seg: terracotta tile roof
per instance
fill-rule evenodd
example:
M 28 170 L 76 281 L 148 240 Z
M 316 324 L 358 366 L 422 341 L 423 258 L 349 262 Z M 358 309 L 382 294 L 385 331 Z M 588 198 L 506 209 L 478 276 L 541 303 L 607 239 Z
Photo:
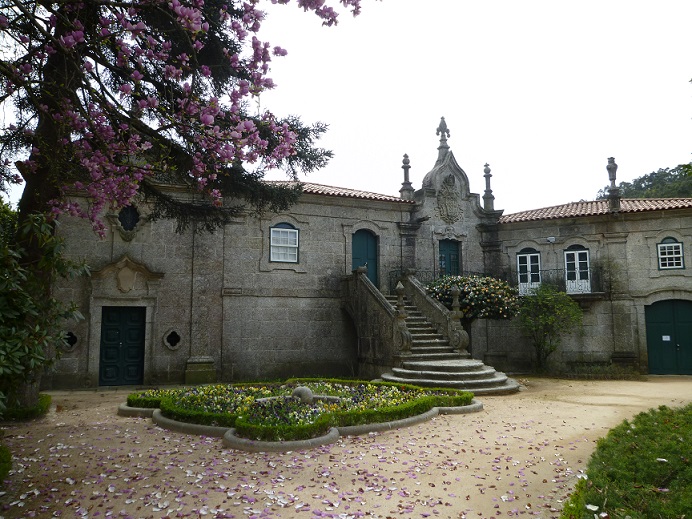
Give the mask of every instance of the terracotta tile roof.
M 579 217 L 609 214 L 609 200 L 597 200 L 595 201 L 583 201 L 525 211 L 504 215 L 500 219 L 500 223 L 507 223 L 542 220 Z M 687 208 L 692 208 L 692 198 L 651 198 L 647 199 L 622 199 L 620 213 L 631 213 L 674 209 Z
M 400 197 L 381 194 L 358 190 L 329 186 L 308 182 L 299 182 L 302 184 L 304 193 L 330 196 L 384 201 L 411 204 L 415 203 L 414 201 L 401 199 Z M 297 183 L 290 181 L 268 181 L 268 183 L 290 185 L 294 185 Z

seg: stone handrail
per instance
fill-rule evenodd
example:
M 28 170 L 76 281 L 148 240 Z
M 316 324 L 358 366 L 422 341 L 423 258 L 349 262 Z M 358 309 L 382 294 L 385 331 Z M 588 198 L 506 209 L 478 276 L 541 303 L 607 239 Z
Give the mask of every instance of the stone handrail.
M 458 298 L 456 298 L 457 309 L 451 311 L 438 301 L 429 296 L 426 289 L 412 273 L 404 273 L 401 278 L 400 282 L 404 289 L 404 293 L 412 303 L 433 325 L 438 331 L 449 339 L 451 345 L 461 354 L 467 354 L 467 349 L 469 342 L 469 337 L 467 333 L 463 328 L 460 321 L 461 314 L 458 310 Z
M 403 307 L 403 286 L 399 304 L 394 308 L 390 303 L 368 278 L 366 267 L 358 267 L 352 275 L 344 278 L 343 289 L 343 306 L 350 315 L 356 328 L 358 340 L 358 350 L 359 376 L 368 377 L 377 377 L 394 366 L 400 366 L 403 358 L 410 352 L 411 336 L 405 324 L 406 313 Z

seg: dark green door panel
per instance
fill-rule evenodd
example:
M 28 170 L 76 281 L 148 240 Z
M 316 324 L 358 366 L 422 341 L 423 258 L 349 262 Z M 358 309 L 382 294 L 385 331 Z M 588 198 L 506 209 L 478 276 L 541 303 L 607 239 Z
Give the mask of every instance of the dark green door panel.
M 108 386 L 141 384 L 143 382 L 146 311 L 146 307 L 103 307 L 102 312 L 101 339 L 99 373 L 99 385 L 108 385 Z
M 451 240 L 440 240 L 439 245 L 439 257 L 438 262 L 439 274 L 440 276 L 449 275 L 460 275 L 460 265 L 459 242 Z
M 367 266 L 367 277 L 371 280 L 374 285 L 378 287 L 378 252 L 377 237 L 368 230 L 362 229 L 354 233 L 352 239 L 352 270 L 365 265 Z
M 654 374 L 692 374 L 692 302 L 681 300 L 665 300 L 645 307 L 646 327 L 649 373 Z

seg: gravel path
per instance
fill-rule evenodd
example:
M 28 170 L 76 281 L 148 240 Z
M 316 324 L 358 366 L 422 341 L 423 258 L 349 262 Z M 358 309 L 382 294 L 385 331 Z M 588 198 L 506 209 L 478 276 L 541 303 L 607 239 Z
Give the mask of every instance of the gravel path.
M 584 470 L 597 439 L 623 420 L 658 405 L 678 406 L 692 402 L 692 377 L 649 377 L 647 381 L 571 381 L 530 378 L 522 381 L 526 389 L 515 395 L 479 398 L 485 408 L 479 413 L 439 416 L 428 422 L 397 430 L 339 439 L 334 445 L 287 453 L 252 453 L 222 448 L 221 439 L 192 436 L 163 430 L 147 419 L 117 416 L 117 406 L 126 400 L 127 390 L 51 392 L 54 406 L 46 417 L 31 423 L 3 424 L 5 443 L 14 453 L 14 469 L 0 492 L 0 519 L 25 517 L 210 518 L 425 518 L 558 517 L 563 502 Z

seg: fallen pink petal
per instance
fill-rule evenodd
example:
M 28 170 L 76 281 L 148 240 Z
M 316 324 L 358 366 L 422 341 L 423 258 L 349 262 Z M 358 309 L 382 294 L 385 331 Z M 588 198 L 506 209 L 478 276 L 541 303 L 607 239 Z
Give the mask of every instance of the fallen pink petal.
M 52 391 L 53 404 L 47 416 L 31 422 L 3 423 L 4 442 L 13 454 L 13 467 L 0 494 L 0 517 L 7 519 L 30 517 L 177 518 L 335 518 L 434 517 L 455 519 L 479 517 L 525 517 L 558 518 L 565 501 L 584 472 L 597 440 L 623 420 L 658 405 L 680 406 L 692 400 L 690 377 L 667 377 L 650 381 L 564 381 L 553 379 L 526 379 L 524 391 L 508 396 L 482 396 L 483 411 L 461 415 L 439 415 L 430 421 L 399 429 L 340 438 L 333 444 L 297 451 L 256 453 L 224 448 L 220 439 L 178 433 L 158 427 L 150 419 L 117 416 L 117 407 L 126 400 L 126 390 Z

